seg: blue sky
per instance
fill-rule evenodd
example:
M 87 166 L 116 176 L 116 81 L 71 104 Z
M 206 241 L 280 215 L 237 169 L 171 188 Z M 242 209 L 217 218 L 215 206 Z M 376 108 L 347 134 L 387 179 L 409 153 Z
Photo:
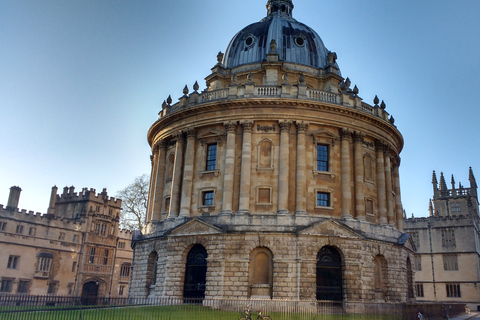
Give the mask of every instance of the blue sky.
M 163 101 L 171 94 L 174 99 L 181 97 L 185 83 L 191 88 L 196 81 L 205 89 L 205 79 L 216 62 L 217 53 L 224 50 L 234 34 L 247 25 L 266 17 L 265 0 L 207 0 L 201 1 L 95 0 L 0 0 L 0 203 L 6 205 L 10 186 L 21 186 L 20 208 L 41 212 L 47 211 L 51 186 L 75 186 L 77 191 L 84 187 L 100 189 L 106 187 L 111 195 L 131 182 L 135 176 L 150 172 L 150 151 L 146 138 L 147 129 L 157 118 Z M 444 171 L 448 183 L 453 173 L 457 182 L 468 185 L 468 167 L 472 166 L 480 180 L 478 128 L 479 124 L 478 87 L 480 83 L 480 19 L 480 0 L 407 0 L 397 1 L 375 0 L 294 0 L 294 17 L 316 30 L 329 50 L 336 52 L 342 74 L 356 84 L 364 101 L 371 104 L 375 95 L 385 102 L 405 140 L 400 169 L 403 205 L 409 215 L 427 216 L 428 200 L 432 195 L 431 170 Z

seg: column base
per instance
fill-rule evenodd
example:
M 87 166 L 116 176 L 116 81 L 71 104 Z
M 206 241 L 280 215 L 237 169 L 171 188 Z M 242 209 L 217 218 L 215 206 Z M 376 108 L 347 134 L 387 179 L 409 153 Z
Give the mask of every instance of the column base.
M 296 210 L 295 213 L 296 216 L 305 216 L 307 215 L 307 211 L 305 210 Z
M 341 219 L 344 220 L 354 221 L 355 220 L 352 215 L 348 214 L 345 214 L 344 216 L 343 214 Z
M 246 209 L 241 209 L 235 214 L 238 215 L 246 215 L 250 214 L 250 211 Z
M 218 214 L 221 215 L 232 215 L 233 213 L 233 211 L 231 210 L 223 210 Z
M 278 215 L 284 215 L 289 214 L 289 211 L 286 209 L 281 209 L 276 212 Z

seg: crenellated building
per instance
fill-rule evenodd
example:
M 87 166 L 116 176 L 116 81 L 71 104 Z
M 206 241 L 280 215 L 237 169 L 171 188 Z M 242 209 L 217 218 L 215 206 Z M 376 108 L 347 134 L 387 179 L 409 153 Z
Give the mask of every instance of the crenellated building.
M 337 61 L 337 54 L 327 50 L 317 32 L 293 18 L 294 3 L 289 0 L 268 0 L 266 18 L 244 28 L 234 36 L 224 53 L 219 53 L 211 74 L 206 77 L 207 88 L 200 93 L 196 82 L 192 92 L 185 86 L 182 97 L 175 104 L 170 96 L 164 103 L 157 119 L 148 131 L 148 141 L 152 150 L 152 164 L 147 215 L 148 224 L 143 233 L 134 234 L 134 268 L 130 295 L 137 297 L 159 297 L 198 298 L 207 297 L 315 299 L 355 302 L 362 301 L 405 301 L 414 299 L 412 268 L 413 246 L 404 232 L 399 177 L 400 154 L 404 141 L 384 103 L 375 96 L 373 105 L 364 102 L 350 80 L 342 76 Z
M 453 174 L 451 178 L 451 188 L 448 188 L 443 173 L 440 174 L 440 183 L 434 170 L 432 178 L 433 190 L 433 199 L 429 204 L 429 217 L 405 219 L 404 223 L 405 231 L 411 235 L 416 247 L 417 252 L 414 263 L 417 299 L 421 301 L 463 302 L 471 304 L 473 308 L 480 303 L 480 235 L 479 210 L 476 179 L 470 167 L 468 179 L 471 185 L 467 188 L 460 183 L 456 185 Z
M 64 295 L 79 296 L 86 298 L 127 296 L 128 292 L 132 259 L 132 251 L 130 244 L 132 233 L 118 228 L 119 216 L 122 201 L 108 196 L 106 189 L 97 194 L 95 189 L 84 188 L 80 193 L 75 192 L 74 187 L 65 187 L 62 194 L 57 194 L 57 187 L 53 187 L 47 213 L 43 214 L 18 209 L 21 188 L 12 186 L 7 206 L 0 205 L 0 249 L 5 264 L 0 266 L 1 289 L 0 294 Z

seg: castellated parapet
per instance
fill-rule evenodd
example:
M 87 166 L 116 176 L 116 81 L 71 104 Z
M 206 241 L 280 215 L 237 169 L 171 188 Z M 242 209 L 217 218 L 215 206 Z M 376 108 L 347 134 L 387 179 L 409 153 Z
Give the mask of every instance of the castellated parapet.
M 5 293 L 24 293 L 36 295 L 54 294 L 76 296 L 86 295 L 120 297 L 128 294 L 132 254 L 131 244 L 132 232 L 119 229 L 119 219 L 122 201 L 108 196 L 106 188 L 98 195 L 94 189 L 83 188 L 80 193 L 74 192 L 74 187 L 66 187 L 61 195 L 57 195 L 57 187 L 53 187 L 47 212 L 43 214 L 25 210 L 19 210 L 11 199 L 19 199 L 20 187 L 11 187 L 11 192 L 17 192 L 9 200 L 9 207 L 0 206 L 0 251 L 8 261 L 0 270 L 2 277 L 2 287 L 6 287 Z

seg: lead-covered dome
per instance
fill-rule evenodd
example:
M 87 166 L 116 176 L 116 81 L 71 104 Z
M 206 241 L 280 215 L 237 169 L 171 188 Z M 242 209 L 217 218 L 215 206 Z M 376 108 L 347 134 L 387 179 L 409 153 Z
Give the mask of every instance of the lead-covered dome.
M 328 52 L 318 34 L 311 28 L 297 21 L 292 17 L 293 3 L 289 0 L 269 0 L 267 4 L 268 16 L 259 22 L 249 25 L 235 35 L 227 47 L 224 58 L 223 64 L 228 69 L 243 65 L 261 62 L 266 60 L 266 55 L 270 53 L 278 53 L 280 61 L 287 62 L 309 66 L 315 68 L 324 68 L 327 64 L 327 58 Z M 276 52 L 271 52 L 271 43 L 274 39 L 276 43 Z

